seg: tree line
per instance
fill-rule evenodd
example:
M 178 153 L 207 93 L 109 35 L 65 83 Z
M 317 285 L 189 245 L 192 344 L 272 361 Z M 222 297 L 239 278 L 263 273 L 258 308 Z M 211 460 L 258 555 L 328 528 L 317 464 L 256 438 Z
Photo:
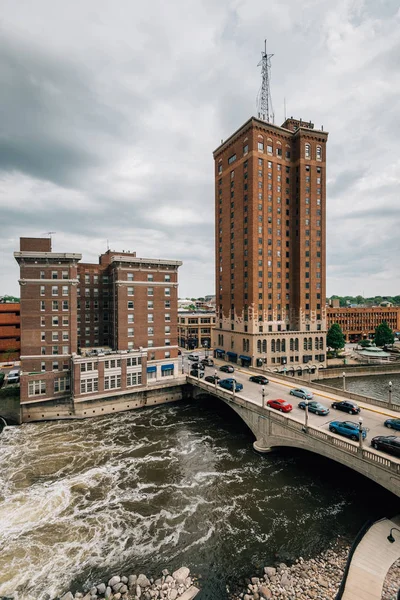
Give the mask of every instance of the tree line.
M 386 296 L 364 297 L 360 295 L 354 296 L 343 296 L 333 295 L 329 298 L 327 298 L 327 302 L 334 299 L 339 299 L 340 307 L 345 307 L 351 304 L 362 305 L 379 305 L 383 302 L 389 302 L 395 305 L 400 305 L 400 295 L 392 296 Z

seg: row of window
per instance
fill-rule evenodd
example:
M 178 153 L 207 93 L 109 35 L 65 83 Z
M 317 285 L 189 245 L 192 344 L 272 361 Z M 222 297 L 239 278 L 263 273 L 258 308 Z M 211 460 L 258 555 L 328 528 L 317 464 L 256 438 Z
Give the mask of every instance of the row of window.
M 56 316 L 52 316 L 51 320 L 53 328 L 54 327 L 58 327 L 61 323 L 63 327 L 70 325 L 69 324 L 69 317 L 65 316 L 59 317 L 57 314 Z M 40 319 L 40 323 L 41 327 L 45 327 L 46 325 L 46 317 L 41 315 Z
M 69 332 L 67 331 L 52 331 L 51 334 L 51 341 L 59 341 L 59 339 L 63 341 L 69 341 Z M 46 332 L 41 332 L 41 340 L 42 342 L 46 342 Z
M 57 355 L 61 354 L 63 355 L 67 355 L 70 353 L 69 350 L 69 346 L 64 346 L 52 345 L 51 348 L 51 354 L 53 355 Z M 42 346 L 41 349 L 41 355 L 47 355 L 48 353 L 48 348 Z
M 62 271 L 61 272 L 61 278 L 60 276 L 60 272 L 58 271 L 51 271 L 51 279 L 55 280 L 56 279 L 63 279 L 65 280 L 69 278 L 69 274 L 68 270 Z M 40 271 L 40 279 L 46 279 L 46 275 L 45 271 Z
M 134 287 L 128 286 L 127 289 L 127 295 L 130 296 L 134 296 Z M 147 296 L 154 296 L 154 288 L 152 287 L 148 287 L 147 290 Z M 164 291 L 164 295 L 166 296 L 170 296 L 171 294 L 171 288 L 167 287 L 161 289 L 165 290 Z
M 28 384 L 28 395 L 29 397 L 41 395 L 46 395 L 46 380 L 37 380 L 35 381 L 30 381 Z M 58 393 L 70 391 L 70 376 L 66 376 L 55 379 L 53 383 L 54 387 L 53 388 L 54 393 Z
M 70 310 L 69 309 L 69 304 L 68 300 L 59 301 L 57 300 L 53 300 L 52 303 L 52 311 L 56 311 L 60 310 L 60 308 L 64 311 Z M 45 311 L 46 309 L 46 301 L 42 300 L 40 302 L 40 311 Z
M 58 296 L 59 294 L 59 286 L 51 286 L 51 295 L 54 296 Z M 68 296 L 69 292 L 69 286 L 61 286 L 62 296 Z M 40 296 L 45 296 L 46 294 L 46 286 L 42 285 L 40 287 Z

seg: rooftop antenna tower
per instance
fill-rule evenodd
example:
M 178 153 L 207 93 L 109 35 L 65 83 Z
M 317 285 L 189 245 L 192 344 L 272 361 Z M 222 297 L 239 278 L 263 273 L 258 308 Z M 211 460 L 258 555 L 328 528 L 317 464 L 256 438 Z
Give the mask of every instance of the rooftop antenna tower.
M 257 105 L 258 117 L 263 120 L 270 123 L 274 123 L 274 115 L 270 87 L 271 73 L 271 58 L 275 55 L 271 54 L 267 54 L 266 47 L 266 39 L 265 41 L 265 45 L 261 60 L 257 66 L 262 66 L 262 83 L 257 98 Z

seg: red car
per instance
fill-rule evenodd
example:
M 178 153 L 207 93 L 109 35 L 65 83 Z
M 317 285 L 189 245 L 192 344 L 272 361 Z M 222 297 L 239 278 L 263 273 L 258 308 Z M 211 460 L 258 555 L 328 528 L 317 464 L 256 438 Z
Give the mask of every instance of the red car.
M 281 412 L 288 412 L 292 411 L 292 406 L 288 401 L 281 399 L 273 399 L 267 401 L 267 406 L 271 408 L 275 409 Z

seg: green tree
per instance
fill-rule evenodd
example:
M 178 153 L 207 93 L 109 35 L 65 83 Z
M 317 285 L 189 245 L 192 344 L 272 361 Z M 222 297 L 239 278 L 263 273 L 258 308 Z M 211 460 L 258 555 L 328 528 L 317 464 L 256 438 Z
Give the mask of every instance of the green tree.
M 394 335 L 392 329 L 388 325 L 386 320 L 376 327 L 375 332 L 375 344 L 380 347 L 384 347 L 390 344 L 393 344 L 394 340 Z
M 327 333 L 327 346 L 335 350 L 335 355 L 337 355 L 337 351 L 345 346 L 345 338 L 342 331 L 341 327 L 338 323 L 334 323 L 330 328 Z

